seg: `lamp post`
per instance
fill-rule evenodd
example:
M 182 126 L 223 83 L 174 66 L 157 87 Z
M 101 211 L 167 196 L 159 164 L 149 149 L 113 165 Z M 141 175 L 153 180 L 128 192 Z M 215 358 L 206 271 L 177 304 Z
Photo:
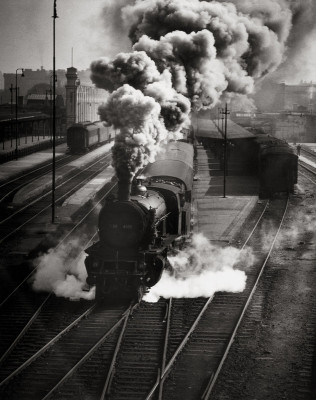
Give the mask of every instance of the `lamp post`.
M 56 104 L 55 100 L 56 84 L 56 71 L 55 48 L 55 30 L 56 18 L 58 18 L 57 13 L 57 0 L 54 0 L 53 19 L 53 133 L 53 141 L 52 145 L 53 149 L 52 175 L 52 222 L 54 225 L 55 219 L 55 149 L 56 129 Z
M 12 84 L 11 82 L 10 89 L 10 143 L 11 141 L 10 145 L 12 149 L 13 137 L 13 91 L 14 89 Z
M 16 96 L 15 112 L 16 126 L 16 146 L 15 151 L 16 159 L 18 159 L 18 88 L 17 83 L 18 71 L 21 70 L 22 72 L 21 77 L 24 77 L 24 68 L 18 68 L 17 67 L 15 76 L 16 88 L 15 86 Z

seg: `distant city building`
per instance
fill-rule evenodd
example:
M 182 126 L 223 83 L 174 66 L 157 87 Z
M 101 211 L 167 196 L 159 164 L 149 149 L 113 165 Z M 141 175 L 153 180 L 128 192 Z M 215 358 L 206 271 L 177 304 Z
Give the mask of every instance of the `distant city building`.
M 307 113 L 314 113 L 316 110 L 315 103 L 316 88 L 316 84 L 304 82 L 299 83 L 301 84 L 295 85 L 288 85 L 285 83 L 281 83 L 279 86 L 279 90 L 277 96 L 279 110 Z
M 19 96 L 25 97 L 32 92 L 33 88 L 40 84 L 52 85 L 52 71 L 43 69 L 43 67 L 40 69 L 34 71 L 30 69 L 25 69 L 23 78 L 21 75 L 21 70 L 18 71 L 17 78 L 17 84 L 19 91 Z M 10 87 L 15 88 L 16 84 L 16 73 L 4 73 L 4 88 L 7 102 L 11 101 L 10 100 Z M 63 93 L 66 82 L 65 74 L 65 70 L 57 70 L 56 73 L 57 80 L 56 81 L 56 91 L 61 95 L 65 96 L 65 94 Z
M 82 85 L 78 77 L 77 68 L 71 67 L 67 69 L 66 78 L 67 78 L 66 91 L 66 123 L 68 127 L 74 123 L 86 121 L 96 121 L 100 120 L 98 113 L 98 108 L 101 103 L 105 101 L 106 97 L 106 93 L 104 90 L 98 89 L 91 85 Z
M 35 110 L 37 109 L 41 110 L 46 107 L 52 107 L 53 99 L 53 95 L 47 93 L 45 94 L 29 94 L 26 99 L 26 106 Z M 62 96 L 60 95 L 55 95 L 55 103 L 57 108 L 63 108 L 64 106 L 64 101 Z

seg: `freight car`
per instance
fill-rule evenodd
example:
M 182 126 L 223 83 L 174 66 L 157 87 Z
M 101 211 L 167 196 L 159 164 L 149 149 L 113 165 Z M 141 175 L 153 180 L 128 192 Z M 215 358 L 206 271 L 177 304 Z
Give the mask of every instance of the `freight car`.
M 167 255 L 169 251 L 185 238 L 190 232 L 191 213 L 191 196 L 193 177 L 193 145 L 182 142 L 170 142 L 165 151 L 155 161 L 144 168 L 141 176 L 136 177 L 132 183 L 119 180 L 117 197 L 107 202 L 100 211 L 98 224 L 99 232 L 99 241 L 86 250 L 87 256 L 85 263 L 88 276 L 87 280 L 88 286 L 96 285 L 96 299 L 131 298 L 137 296 L 139 300 L 147 290 L 158 282 L 164 269 L 168 267 Z
M 105 126 L 103 122 L 83 122 L 74 124 L 68 128 L 67 133 L 67 144 L 69 152 L 73 154 L 79 154 L 84 153 L 90 150 L 98 145 L 109 142 L 114 138 L 115 133 L 113 127 Z
M 260 197 L 269 197 L 279 192 L 294 192 L 294 186 L 297 182 L 298 166 L 298 158 L 289 144 L 283 140 L 271 136 L 267 134 L 258 133 L 257 130 L 249 130 L 228 119 L 227 122 L 227 134 L 226 173 L 229 175 L 257 175 L 259 182 L 259 193 Z M 224 170 L 224 134 L 212 120 L 204 118 L 199 118 L 196 124 L 195 135 L 198 141 L 211 150 L 213 154 L 219 161 L 220 169 Z
M 259 135 L 256 139 L 256 143 L 258 147 L 258 161 L 259 159 L 258 172 L 260 188 L 259 193 L 260 197 L 269 197 L 276 193 L 281 192 L 294 193 L 294 186 L 297 182 L 298 168 L 298 158 L 291 146 L 285 141 L 267 135 Z

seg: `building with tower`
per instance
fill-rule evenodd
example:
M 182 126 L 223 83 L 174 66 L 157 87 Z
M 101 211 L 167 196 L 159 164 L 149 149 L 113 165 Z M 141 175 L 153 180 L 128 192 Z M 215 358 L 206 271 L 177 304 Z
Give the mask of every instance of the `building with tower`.
M 100 104 L 106 100 L 106 92 L 91 85 L 81 85 L 78 77 L 77 68 L 71 67 L 67 68 L 66 79 L 67 77 L 66 88 L 66 122 L 67 128 L 73 124 L 86 121 L 99 121 L 98 108 Z

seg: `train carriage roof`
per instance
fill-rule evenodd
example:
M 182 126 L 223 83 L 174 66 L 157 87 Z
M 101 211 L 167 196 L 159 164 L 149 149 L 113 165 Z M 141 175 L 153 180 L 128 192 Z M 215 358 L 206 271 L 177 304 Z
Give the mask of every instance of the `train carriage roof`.
M 166 145 L 166 150 L 158 155 L 153 163 L 148 164 L 143 171 L 143 174 L 147 177 L 167 177 L 179 179 L 185 184 L 188 190 L 192 190 L 193 168 L 193 155 L 194 153 L 192 145 L 184 142 L 171 142 Z
M 224 140 L 224 129 L 222 132 L 222 122 L 220 119 L 220 131 L 218 128 L 213 121 L 213 120 L 205 118 L 198 118 L 196 124 L 196 137 L 215 139 Z M 255 135 L 251 132 L 227 118 L 227 140 L 244 139 L 255 138 Z M 195 121 L 193 123 L 195 126 Z
M 101 121 L 89 122 L 91 121 L 84 121 L 82 122 L 76 123 L 72 125 L 68 128 L 68 130 L 79 129 L 83 129 L 89 131 L 95 130 L 95 129 L 104 127 L 104 123 Z
M 197 118 L 195 133 L 196 131 L 196 137 L 205 138 L 219 139 L 223 139 L 222 135 L 221 134 L 218 130 L 214 123 L 211 119 L 205 119 L 199 118 L 198 120 Z
M 231 140 L 238 139 L 244 139 L 253 138 L 257 137 L 254 134 L 243 127 L 239 125 L 230 119 L 227 119 L 227 139 Z

